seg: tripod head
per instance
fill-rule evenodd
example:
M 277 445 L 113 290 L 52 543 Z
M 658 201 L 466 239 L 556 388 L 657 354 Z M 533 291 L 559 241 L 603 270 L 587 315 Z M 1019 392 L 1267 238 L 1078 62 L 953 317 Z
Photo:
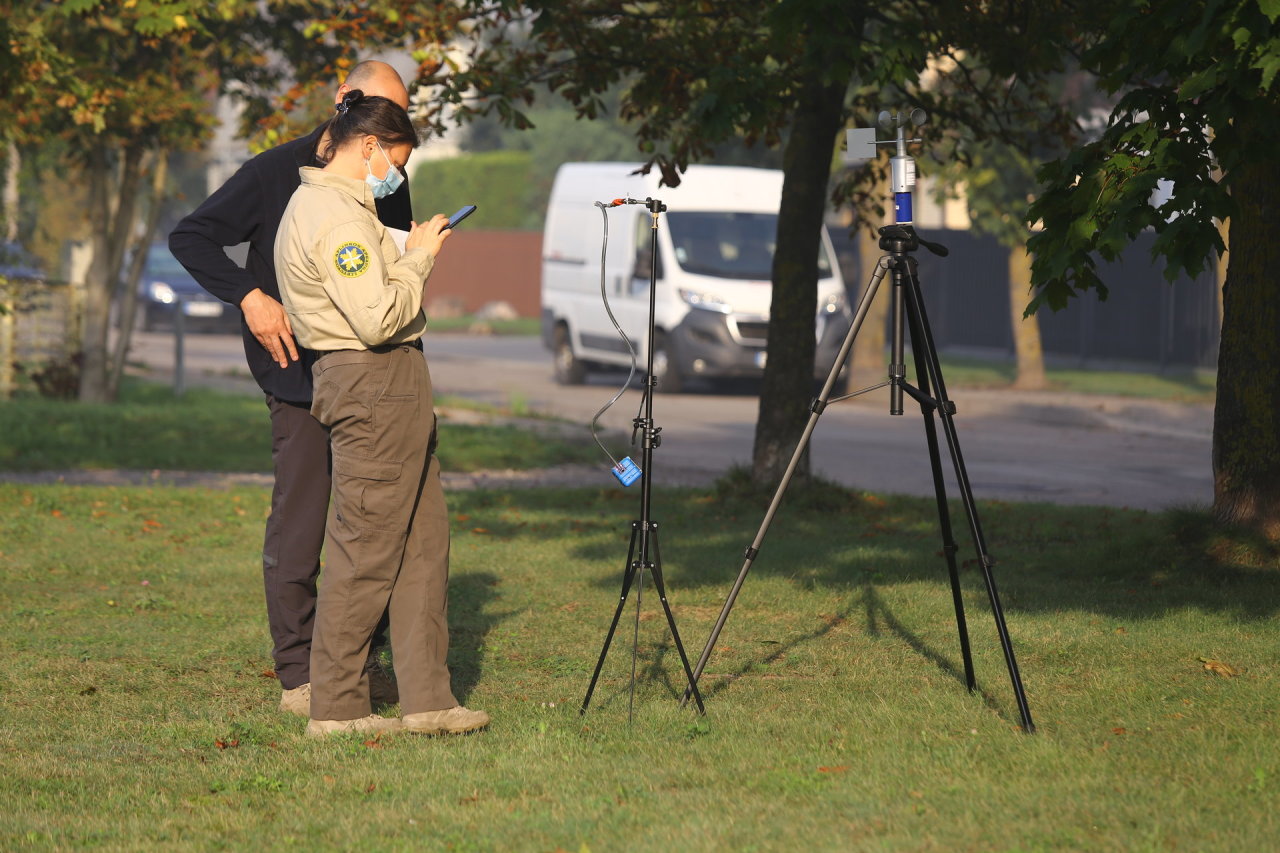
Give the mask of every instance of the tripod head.
M 923 246 L 937 256 L 945 257 L 949 254 L 949 250 L 941 244 L 922 239 L 911 225 L 891 225 L 878 228 L 880 234 L 879 247 L 884 250 L 896 254 L 901 254 L 915 251 L 919 246 Z

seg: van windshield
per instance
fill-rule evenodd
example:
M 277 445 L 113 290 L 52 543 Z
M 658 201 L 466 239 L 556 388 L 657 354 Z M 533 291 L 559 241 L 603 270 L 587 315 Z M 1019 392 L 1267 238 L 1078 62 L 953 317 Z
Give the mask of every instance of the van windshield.
M 776 241 L 777 214 L 718 211 L 703 212 L 667 212 L 667 220 L 676 259 L 682 269 L 690 273 L 725 278 L 770 281 Z M 818 260 L 819 278 L 831 277 L 831 265 L 825 246 L 821 246 Z

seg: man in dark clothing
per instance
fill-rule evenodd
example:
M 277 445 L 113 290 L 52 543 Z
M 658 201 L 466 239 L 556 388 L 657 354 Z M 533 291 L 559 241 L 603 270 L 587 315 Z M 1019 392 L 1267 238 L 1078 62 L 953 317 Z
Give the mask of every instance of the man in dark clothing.
M 282 687 L 281 710 L 307 716 L 310 704 L 310 654 L 317 595 L 316 581 L 328 510 L 331 481 L 328 432 L 309 412 L 312 399 L 311 365 L 315 355 L 298 348 L 280 298 L 274 263 L 274 242 L 283 212 L 300 182 L 299 167 L 322 165 L 316 158 L 325 137 L 325 125 L 304 137 L 284 143 L 249 160 L 199 207 L 176 226 L 168 238 L 171 251 L 206 291 L 241 309 L 245 353 L 251 373 L 264 392 L 271 417 L 274 490 L 264 538 L 263 567 L 269 628 L 272 636 L 274 665 Z M 408 93 L 398 73 L 386 63 L 367 61 L 356 65 L 335 94 L 335 105 L 351 89 L 387 98 L 408 109 Z M 389 227 L 409 230 L 413 218 L 407 180 L 396 192 L 377 202 L 378 219 Z M 393 681 L 372 656 L 369 663 L 370 691 L 374 703 L 393 703 L 398 699 Z M 246 268 L 240 268 L 225 254 L 224 247 L 249 242 Z M 374 647 L 385 644 L 385 617 L 375 636 Z

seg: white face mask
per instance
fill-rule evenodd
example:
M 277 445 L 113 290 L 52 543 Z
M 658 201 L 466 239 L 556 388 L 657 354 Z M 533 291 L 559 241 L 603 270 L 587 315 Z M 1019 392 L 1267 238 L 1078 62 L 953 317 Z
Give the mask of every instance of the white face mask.
M 379 142 L 374 141 L 388 166 L 386 176 L 380 179 L 373 175 L 369 158 L 365 160 L 367 172 L 366 183 L 371 187 L 374 199 L 381 199 L 394 193 L 402 183 L 403 177 L 400 172 L 391 162 Z

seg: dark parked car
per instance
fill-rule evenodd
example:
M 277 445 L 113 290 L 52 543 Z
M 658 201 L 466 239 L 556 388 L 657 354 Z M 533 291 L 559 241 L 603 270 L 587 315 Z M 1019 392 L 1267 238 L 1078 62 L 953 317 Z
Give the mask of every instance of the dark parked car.
M 148 331 L 173 328 L 178 306 L 181 305 L 185 330 L 232 333 L 240 331 L 240 313 L 238 309 L 221 301 L 201 288 L 163 243 L 155 243 L 150 247 L 140 283 L 138 328 Z
M 39 281 L 44 279 L 44 274 L 39 260 L 20 244 L 15 242 L 0 242 L 0 276 L 15 281 Z

